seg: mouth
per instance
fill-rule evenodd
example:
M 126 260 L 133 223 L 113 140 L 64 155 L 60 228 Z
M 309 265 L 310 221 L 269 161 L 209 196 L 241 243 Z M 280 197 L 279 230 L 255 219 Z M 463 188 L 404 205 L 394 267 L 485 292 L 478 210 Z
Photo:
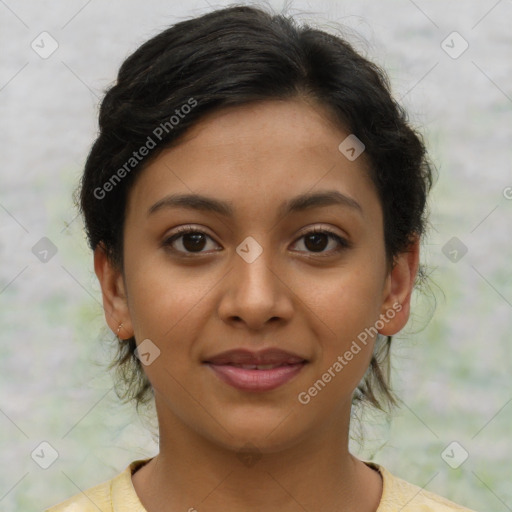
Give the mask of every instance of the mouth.
M 251 352 L 247 350 L 235 350 L 223 353 L 202 362 L 213 371 L 215 376 L 225 383 L 240 390 L 256 392 L 270 391 L 279 387 L 288 382 L 298 374 L 308 362 L 304 357 L 277 349 L 269 349 L 258 353 Z

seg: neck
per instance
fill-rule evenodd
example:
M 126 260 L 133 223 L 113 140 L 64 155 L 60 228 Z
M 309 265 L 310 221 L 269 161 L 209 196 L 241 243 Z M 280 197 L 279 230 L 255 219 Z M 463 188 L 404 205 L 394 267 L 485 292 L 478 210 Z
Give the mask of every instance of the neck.
M 348 452 L 348 430 L 350 409 L 341 411 L 339 419 L 317 430 L 312 434 L 278 449 L 267 439 L 257 445 L 242 443 L 243 450 L 215 443 L 191 429 L 156 401 L 160 430 L 160 453 L 133 476 L 134 487 L 147 512 L 167 512 L 182 510 L 206 509 L 210 512 L 233 510 L 246 512 L 267 511 L 328 510 L 376 512 L 382 491 L 381 476 Z

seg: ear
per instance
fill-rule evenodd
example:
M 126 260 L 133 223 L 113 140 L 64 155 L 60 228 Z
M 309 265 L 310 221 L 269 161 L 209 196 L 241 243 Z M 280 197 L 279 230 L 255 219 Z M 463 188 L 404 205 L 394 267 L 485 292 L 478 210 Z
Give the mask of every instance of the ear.
M 100 243 L 94 251 L 94 268 L 100 284 L 102 292 L 103 304 L 106 320 L 111 330 L 121 339 L 127 339 L 134 335 L 126 297 L 125 289 L 122 272 L 115 267 L 108 257 L 103 245 Z M 118 328 L 122 324 L 121 329 Z
M 399 254 L 395 259 L 393 267 L 387 277 L 383 293 L 383 300 L 380 317 L 385 326 L 378 332 L 383 335 L 388 336 L 396 334 L 405 326 L 409 318 L 411 297 L 419 266 L 419 238 L 416 237 L 414 241 L 409 247 L 407 251 Z

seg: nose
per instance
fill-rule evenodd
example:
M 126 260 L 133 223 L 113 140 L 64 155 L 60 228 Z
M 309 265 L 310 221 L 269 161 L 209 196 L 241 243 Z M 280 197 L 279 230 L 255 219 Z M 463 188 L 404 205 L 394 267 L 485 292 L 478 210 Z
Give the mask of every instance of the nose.
M 222 283 L 222 294 L 218 309 L 219 316 L 226 322 L 253 330 L 260 330 L 270 323 L 285 323 L 291 319 L 293 312 L 293 293 L 290 286 L 290 273 L 283 270 L 283 266 L 275 263 L 277 259 L 270 250 L 258 244 L 260 254 L 253 260 L 254 252 L 258 247 L 249 244 L 249 251 L 243 252 L 244 247 L 242 243 L 238 248 L 238 252 L 234 253 L 232 266 Z

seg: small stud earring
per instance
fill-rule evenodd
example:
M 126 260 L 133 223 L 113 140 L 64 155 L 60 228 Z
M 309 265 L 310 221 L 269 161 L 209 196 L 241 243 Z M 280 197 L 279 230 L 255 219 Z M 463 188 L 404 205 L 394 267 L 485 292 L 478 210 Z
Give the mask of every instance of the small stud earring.
M 119 334 L 120 330 L 123 325 L 122 323 L 121 323 L 118 328 L 117 331 L 116 335 L 119 339 Z

